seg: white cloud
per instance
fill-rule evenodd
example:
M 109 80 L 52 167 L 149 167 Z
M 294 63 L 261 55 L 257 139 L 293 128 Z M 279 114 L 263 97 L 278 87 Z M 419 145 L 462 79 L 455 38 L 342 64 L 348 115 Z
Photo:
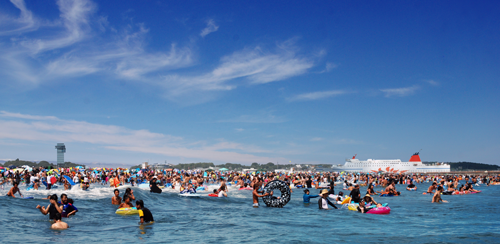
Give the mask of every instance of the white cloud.
M 175 157 L 213 161 L 246 163 L 257 162 L 266 162 L 278 160 L 283 160 L 279 157 L 270 157 L 254 155 L 252 153 L 271 153 L 271 151 L 261 149 L 251 145 L 245 145 L 233 142 L 221 141 L 211 144 L 202 141 L 194 142 L 187 142 L 181 137 L 174 136 L 151 132 L 147 130 L 135 130 L 126 128 L 121 126 L 97 124 L 83 121 L 66 120 L 51 116 L 43 116 L 14 113 L 4 111 L 0 111 L 0 139 L 4 139 L 15 140 L 25 142 L 29 141 L 66 142 L 75 142 L 91 144 L 105 148 L 132 152 L 145 153 L 150 153 Z
M 305 58 L 298 57 L 293 49 L 284 49 L 280 47 L 275 53 L 264 52 L 259 46 L 253 49 L 246 49 L 221 58 L 221 62 L 213 71 L 197 76 L 189 76 L 171 75 L 165 77 L 164 86 L 169 87 L 169 95 L 174 96 L 179 96 L 186 93 L 194 91 L 216 91 L 231 90 L 237 87 L 236 81 L 242 79 L 246 80 L 251 84 L 262 84 L 282 80 L 303 74 L 313 66 L 313 62 Z
M 191 50 L 187 48 L 180 48 L 175 44 L 171 44 L 169 49 L 164 52 L 160 51 L 152 52 L 145 51 L 145 44 L 144 40 L 149 30 L 142 24 L 131 24 L 119 32 L 103 36 L 104 31 L 108 23 L 105 17 L 95 15 L 96 5 L 88 0 L 82 0 L 64 1 L 57 1 L 60 12 L 60 18 L 44 28 L 51 31 L 38 31 L 27 37 L 20 38 L 16 37 L 11 38 L 11 47 L 0 43 L 0 50 L 4 53 L 0 57 L 0 74 L 10 78 L 14 82 L 37 85 L 42 82 L 57 80 L 67 77 L 79 77 L 100 72 L 101 73 L 119 79 L 130 79 L 148 81 L 152 73 L 159 71 L 165 71 L 188 66 L 193 62 Z M 27 11 L 23 1 L 15 1 L 23 13 Z M 91 26 L 97 26 L 98 31 L 92 30 Z M 44 21 L 36 20 L 37 26 Z
M 52 37 L 44 39 L 35 39 L 23 41 L 20 44 L 35 54 L 45 51 L 63 48 L 85 39 L 88 35 L 90 31 L 90 17 L 95 10 L 95 6 L 90 0 L 60 0 L 56 2 L 59 7 L 61 20 L 65 30 Z
M 424 81 L 433 86 L 439 86 L 439 82 L 432 80 L 424 80 Z
M 213 19 L 211 19 L 207 21 L 207 25 L 206 28 L 203 29 L 200 34 L 201 37 L 204 37 L 209 34 L 218 30 L 219 26 L 218 27 Z
M 342 90 L 332 90 L 328 91 L 322 91 L 309 93 L 301 94 L 292 97 L 286 100 L 291 101 L 302 101 L 315 100 L 327 98 L 330 97 L 346 94 L 349 92 Z
M 245 130 L 242 128 L 236 128 L 235 130 L 238 132 L 242 132 Z
M 38 23 L 34 19 L 32 12 L 26 8 L 25 2 L 22 0 L 11 0 L 11 2 L 14 6 L 20 10 L 20 15 L 18 18 L 7 16 L 0 16 L 0 35 L 11 35 L 25 32 L 32 31 L 38 28 Z
M 264 111 L 262 112 L 250 115 L 242 115 L 235 118 L 226 119 L 220 120 L 217 122 L 226 123 L 282 123 L 288 121 L 283 117 L 274 115 L 271 111 Z
M 420 89 L 420 87 L 415 85 L 414 86 L 402 88 L 381 89 L 379 90 L 384 93 L 385 97 L 390 97 L 397 96 L 402 97 L 412 95 L 416 90 Z
M 77 78 L 97 74 L 109 80 L 132 80 L 160 88 L 168 99 L 180 101 L 184 99 L 193 104 L 210 100 L 216 96 L 215 91 L 228 91 L 245 84 L 255 85 L 283 80 L 306 73 L 314 64 L 311 58 L 298 55 L 294 44 L 297 38 L 278 43 L 275 50 L 265 50 L 260 47 L 244 49 L 222 57 L 217 65 L 213 70 L 197 74 L 186 74 L 175 70 L 190 66 L 194 63 L 192 43 L 183 46 L 173 43 L 164 50 L 150 51 L 146 42 L 149 29 L 142 24 L 130 24 L 117 31 L 107 21 L 106 17 L 97 15 L 97 6 L 89 0 L 79 0 L 57 1 L 60 13 L 60 18 L 52 21 L 35 19 L 22 0 L 12 0 L 21 11 L 20 22 L 31 23 L 33 27 L 43 25 L 43 30 L 30 28 L 19 29 L 15 34 L 8 32 L 11 37 L 8 42 L 0 42 L 0 75 L 6 82 L 21 84 L 24 89 L 34 88 L 44 82 L 61 82 L 71 78 Z M 208 20 L 206 29 L 201 34 L 205 35 L 218 29 L 214 20 Z M 28 31 L 35 31 L 27 35 L 22 34 Z M 107 28 L 115 31 L 106 32 Z
M 329 72 L 334 69 L 338 67 L 338 65 L 334 63 L 328 62 L 327 62 L 325 66 L 325 69 L 322 71 L 318 73 L 324 73 Z

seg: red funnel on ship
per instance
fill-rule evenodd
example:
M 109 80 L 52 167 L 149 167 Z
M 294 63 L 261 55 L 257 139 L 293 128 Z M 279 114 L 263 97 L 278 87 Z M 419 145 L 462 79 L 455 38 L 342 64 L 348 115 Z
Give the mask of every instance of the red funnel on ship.
M 419 155 L 418 151 L 417 153 L 413 154 L 409 161 L 410 162 L 421 162 L 421 160 L 419 156 Z

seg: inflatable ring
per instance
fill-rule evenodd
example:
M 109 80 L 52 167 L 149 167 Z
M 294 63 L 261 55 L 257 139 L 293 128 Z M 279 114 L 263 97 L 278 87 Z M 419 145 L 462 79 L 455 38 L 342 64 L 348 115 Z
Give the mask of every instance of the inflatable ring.
M 291 196 L 290 189 L 286 183 L 282 181 L 278 180 L 274 180 L 270 182 L 264 187 L 264 193 L 270 193 L 275 191 L 278 190 L 281 192 L 281 196 L 278 198 L 270 195 L 262 197 L 264 202 L 268 207 L 273 207 L 280 208 L 284 207 L 290 200 Z

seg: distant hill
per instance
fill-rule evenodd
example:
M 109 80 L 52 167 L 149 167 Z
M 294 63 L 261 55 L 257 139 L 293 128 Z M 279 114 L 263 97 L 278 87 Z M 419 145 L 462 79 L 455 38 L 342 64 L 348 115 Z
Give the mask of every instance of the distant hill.
M 58 167 L 56 164 L 50 163 L 47 161 L 41 161 L 37 163 L 38 162 L 27 161 L 16 159 L 17 160 L 8 161 L 4 162 L 2 166 L 5 167 L 14 166 L 19 167 L 25 165 L 32 167 L 41 167 L 48 168 L 49 166 L 52 168 L 56 168 Z M 65 168 L 72 167 L 80 166 L 84 166 L 86 165 L 71 163 L 73 162 L 65 162 L 64 164 L 59 167 L 65 167 Z
M 450 171 L 458 171 L 479 170 L 500 170 L 500 166 L 498 165 L 485 164 L 481 163 L 469 162 L 443 162 L 449 164 L 450 164 Z M 427 164 L 435 163 L 437 162 L 424 162 L 422 163 Z

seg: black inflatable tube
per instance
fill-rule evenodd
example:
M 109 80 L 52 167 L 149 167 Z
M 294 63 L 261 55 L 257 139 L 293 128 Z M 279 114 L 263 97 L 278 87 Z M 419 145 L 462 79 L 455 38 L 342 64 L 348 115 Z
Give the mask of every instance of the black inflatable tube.
M 264 188 L 264 193 L 269 193 L 273 192 L 274 193 L 271 197 L 271 195 L 263 197 L 263 200 L 265 204 L 269 207 L 273 207 L 280 208 L 284 207 L 290 200 L 291 198 L 291 194 L 290 189 L 286 183 L 282 181 L 278 180 L 276 180 L 269 182 Z M 281 191 L 281 195 L 278 199 L 277 197 L 277 191 Z

